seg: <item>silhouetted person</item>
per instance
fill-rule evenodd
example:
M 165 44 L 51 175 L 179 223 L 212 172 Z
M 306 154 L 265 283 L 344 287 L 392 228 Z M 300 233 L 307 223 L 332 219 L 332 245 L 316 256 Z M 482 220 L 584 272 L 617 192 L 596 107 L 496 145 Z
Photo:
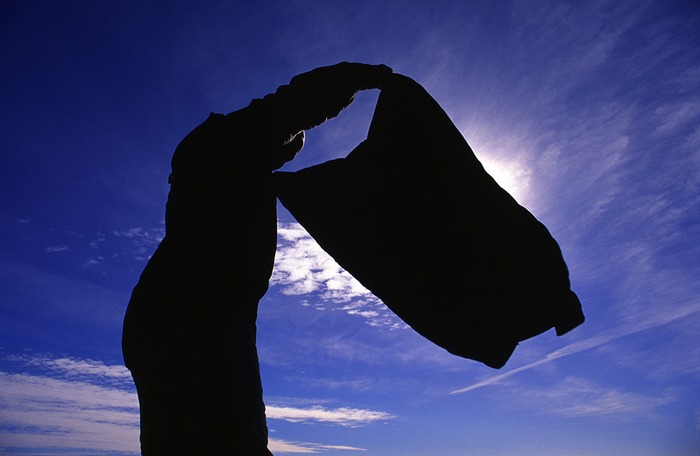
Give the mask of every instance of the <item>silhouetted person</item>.
M 141 448 L 143 455 L 270 455 L 256 346 L 256 320 L 258 301 L 266 292 L 273 265 L 276 243 L 276 196 L 271 182 L 272 172 L 294 156 L 303 146 L 304 132 L 337 114 L 351 102 L 358 89 L 379 88 L 392 71 L 384 66 L 344 63 L 317 69 L 294 78 L 290 84 L 240 110 L 227 115 L 213 114 L 184 138 L 175 151 L 172 161 L 171 187 L 166 208 L 166 235 L 147 265 L 135 287 L 125 317 L 122 342 L 125 363 L 131 372 L 140 398 Z
M 418 83 L 383 66 L 344 63 L 301 74 L 275 92 L 230 115 L 213 114 L 179 144 L 172 161 L 171 188 L 166 211 L 166 235 L 135 287 L 125 320 L 123 346 L 126 365 L 132 372 L 140 399 L 142 452 L 146 455 L 270 455 L 255 340 L 257 304 L 267 289 L 276 247 L 276 196 L 330 255 L 416 331 L 453 353 L 499 369 L 507 362 L 519 342 L 553 328 L 561 336 L 585 321 L 578 297 L 570 288 L 569 274 L 558 245 L 544 225 L 519 204 L 486 173 L 464 138 L 440 106 Z M 345 157 L 292 173 L 273 172 L 302 149 L 305 131 L 338 114 L 360 89 L 382 88 L 366 140 Z

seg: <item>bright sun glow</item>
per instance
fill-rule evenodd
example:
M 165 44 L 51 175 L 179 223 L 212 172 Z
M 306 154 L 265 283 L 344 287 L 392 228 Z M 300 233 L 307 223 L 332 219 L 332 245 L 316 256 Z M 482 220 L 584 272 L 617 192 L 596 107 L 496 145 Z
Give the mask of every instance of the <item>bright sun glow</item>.
M 529 197 L 529 192 L 530 170 L 517 161 L 508 162 L 490 158 L 481 153 L 478 158 L 487 172 L 493 177 L 496 182 L 520 203 L 523 204 Z

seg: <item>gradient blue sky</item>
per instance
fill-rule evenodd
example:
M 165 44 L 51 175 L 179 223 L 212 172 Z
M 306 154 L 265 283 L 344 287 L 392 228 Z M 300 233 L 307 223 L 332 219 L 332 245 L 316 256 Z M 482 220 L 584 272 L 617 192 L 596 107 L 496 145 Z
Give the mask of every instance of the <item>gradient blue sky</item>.
M 700 443 L 700 4 L 695 1 L 388 1 L 128 2 L 3 0 L 0 4 L 0 390 L 0 454 L 128 455 L 138 452 L 137 401 L 128 373 L 121 365 L 120 342 L 121 321 L 132 287 L 162 235 L 170 155 L 181 138 L 211 112 L 230 112 L 271 91 L 299 72 L 344 60 L 386 64 L 420 82 L 441 103 L 494 177 L 549 227 L 561 245 L 588 319 L 584 325 L 560 339 L 550 332 L 522 343 L 501 371 L 450 355 L 417 336 L 329 259 L 285 211 L 281 209 L 278 257 L 272 288 L 259 307 L 259 345 L 272 448 L 276 454 L 313 453 L 329 456 L 374 455 L 664 455 L 699 455 Z M 308 133 L 306 147 L 288 170 L 346 155 L 365 136 L 377 93 L 363 93 L 341 116 Z

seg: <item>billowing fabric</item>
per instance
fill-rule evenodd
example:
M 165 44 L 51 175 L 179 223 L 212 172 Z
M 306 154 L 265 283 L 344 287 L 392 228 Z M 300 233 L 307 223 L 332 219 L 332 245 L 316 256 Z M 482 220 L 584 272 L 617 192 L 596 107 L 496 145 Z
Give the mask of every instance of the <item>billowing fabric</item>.
M 504 365 L 519 342 L 555 327 L 560 336 L 585 321 L 579 300 L 570 289 L 568 271 L 559 248 L 545 226 L 519 204 L 488 175 L 448 116 L 418 83 L 395 73 L 384 83 L 366 140 L 345 157 L 291 173 L 275 172 L 274 181 L 279 200 L 332 257 L 416 331 L 456 355 L 477 360 L 497 369 Z

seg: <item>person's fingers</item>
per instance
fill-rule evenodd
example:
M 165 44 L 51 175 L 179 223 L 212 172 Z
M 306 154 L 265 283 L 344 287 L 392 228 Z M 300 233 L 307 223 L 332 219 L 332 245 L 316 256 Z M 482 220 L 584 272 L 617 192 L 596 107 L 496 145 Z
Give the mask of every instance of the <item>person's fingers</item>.
M 334 65 L 317 68 L 308 72 L 297 75 L 290 82 L 290 86 L 298 90 L 322 88 L 329 91 L 338 91 L 344 93 L 348 91 L 355 92 L 361 90 L 377 88 L 381 88 L 383 84 L 392 73 L 392 69 L 385 65 L 373 65 L 360 63 L 342 62 Z
M 303 130 L 297 134 L 287 143 L 280 147 L 279 151 L 275 152 L 272 157 L 271 168 L 274 170 L 279 168 L 287 162 L 292 160 L 296 155 L 303 148 L 305 140 L 305 133 Z
M 358 63 L 343 62 L 332 66 L 320 67 L 292 78 L 289 85 L 280 87 L 275 94 L 282 101 L 281 105 L 285 107 L 284 111 L 292 120 L 292 125 L 298 125 L 299 129 L 310 129 L 337 115 L 352 102 L 356 93 L 361 90 L 382 87 L 392 73 L 391 69 L 384 65 L 373 65 Z
M 288 85 L 280 86 L 274 93 L 251 102 L 249 112 L 258 135 L 257 141 L 261 144 L 266 144 L 276 150 L 284 150 L 283 156 L 288 156 L 290 160 L 303 147 L 303 135 L 299 137 L 299 132 L 313 128 L 336 116 L 353 101 L 355 94 L 361 90 L 376 88 L 380 89 L 390 78 L 392 71 L 388 66 L 343 62 L 338 64 L 318 68 L 295 76 Z
M 303 147 L 305 143 L 305 133 L 303 130 L 296 135 L 287 143 L 282 147 L 288 150 L 293 150 L 295 154 L 300 151 Z

